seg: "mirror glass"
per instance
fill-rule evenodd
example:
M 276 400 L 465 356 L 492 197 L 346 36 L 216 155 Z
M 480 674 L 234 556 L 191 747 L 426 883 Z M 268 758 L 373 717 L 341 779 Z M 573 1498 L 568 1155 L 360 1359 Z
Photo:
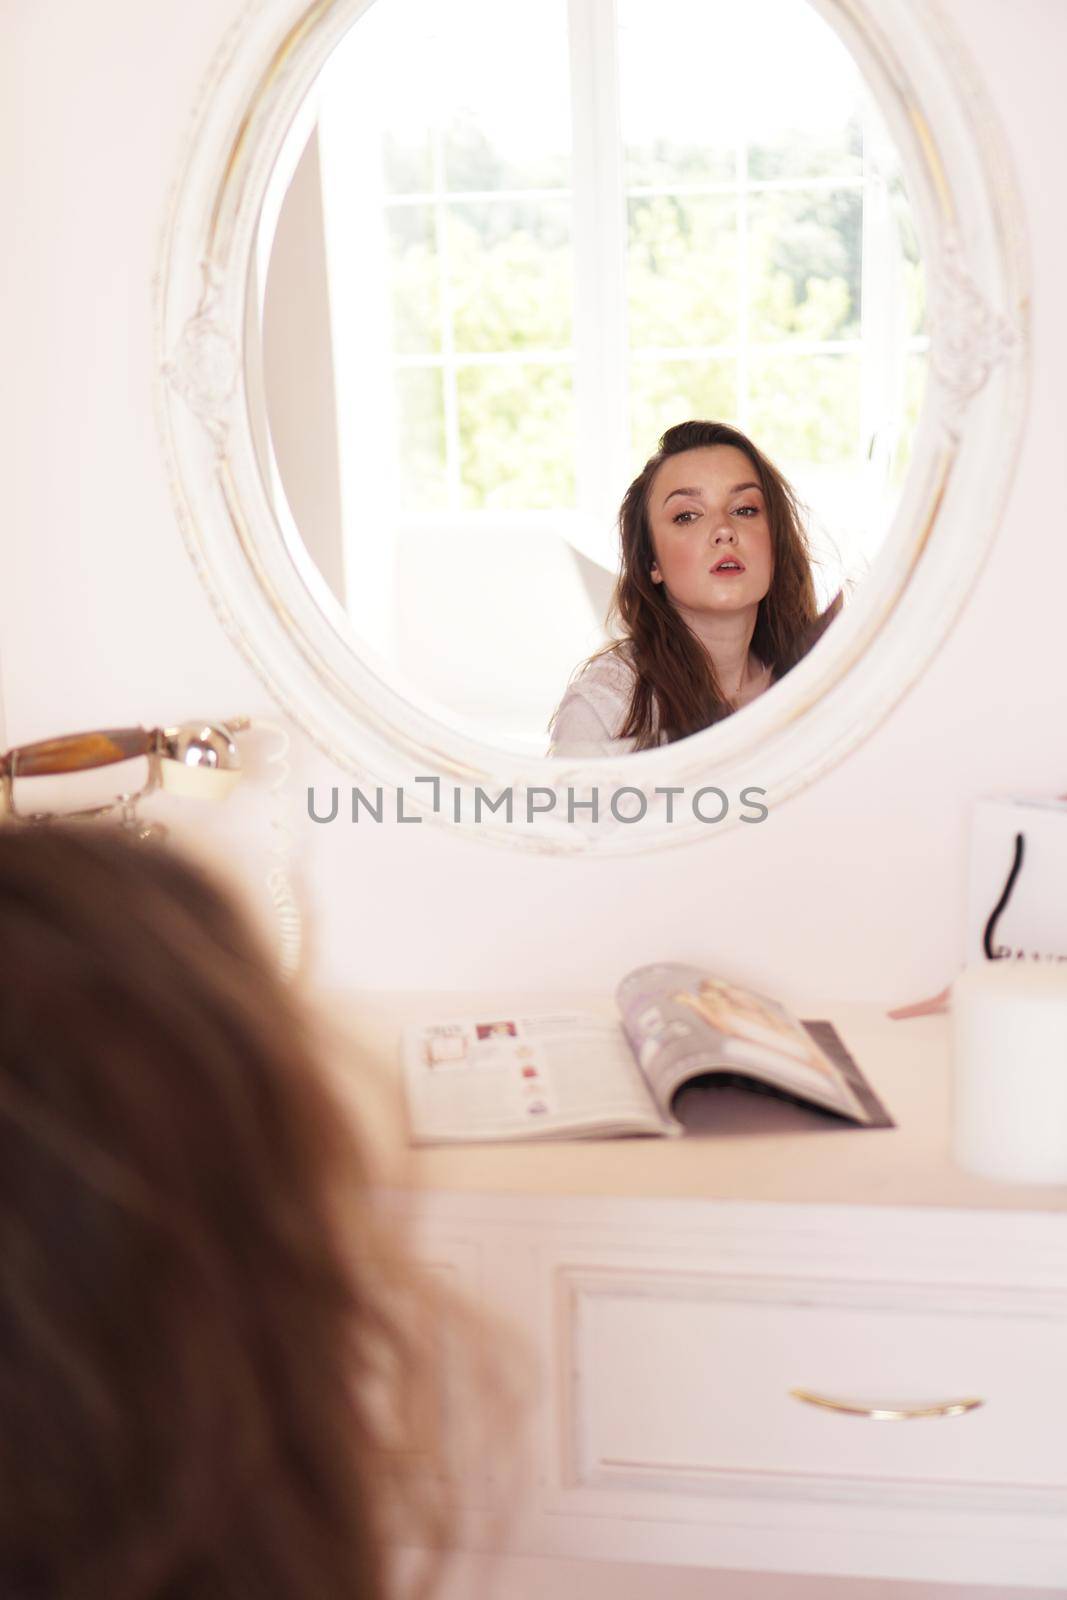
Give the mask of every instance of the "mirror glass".
M 618 566 L 617 514 L 623 493 L 667 427 L 693 417 L 723 420 L 745 431 L 784 474 L 805 506 L 820 608 L 873 572 L 907 472 L 927 372 L 923 261 L 898 154 L 856 64 L 837 35 L 806 0 L 544 0 L 526 7 L 495 0 L 376 0 L 347 31 L 294 122 L 263 206 L 248 295 L 247 377 L 252 426 L 264 482 L 295 559 L 322 605 L 396 689 L 446 722 L 507 748 L 545 754 L 550 718 L 575 668 L 600 646 Z

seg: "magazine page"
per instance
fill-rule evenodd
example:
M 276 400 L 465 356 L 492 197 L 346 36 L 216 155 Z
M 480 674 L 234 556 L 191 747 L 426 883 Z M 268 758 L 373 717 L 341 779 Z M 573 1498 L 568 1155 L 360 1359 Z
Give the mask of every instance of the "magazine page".
M 692 1078 L 709 1073 L 755 1077 L 782 1093 L 870 1126 L 893 1126 L 892 1122 L 829 1023 L 802 1024 L 775 1000 L 713 977 L 701 969 L 677 962 L 644 967 L 628 975 L 617 990 L 618 1003 L 635 1055 L 661 1108 L 668 1111 L 677 1088 Z
M 407 1028 L 403 1044 L 404 1078 L 413 1140 L 418 1143 L 573 1137 L 631 1133 L 662 1134 L 681 1130 L 661 1114 L 636 1064 L 621 1023 L 571 1012 L 553 1015 L 473 1018 Z

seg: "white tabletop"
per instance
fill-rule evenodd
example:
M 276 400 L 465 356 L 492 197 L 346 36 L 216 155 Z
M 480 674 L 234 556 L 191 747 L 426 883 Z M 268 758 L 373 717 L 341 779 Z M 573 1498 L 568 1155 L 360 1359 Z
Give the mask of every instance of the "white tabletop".
M 839 1004 L 799 1008 L 800 1016 L 830 1020 L 896 1121 L 893 1130 L 860 1130 L 763 1096 L 723 1088 L 709 1096 L 708 1130 L 679 1139 L 597 1139 L 538 1143 L 474 1144 L 413 1148 L 408 1140 L 399 1067 L 399 1035 L 402 1025 L 481 1015 L 498 1016 L 578 1009 L 610 1017 L 616 1014 L 610 996 L 585 993 L 352 993 L 320 995 L 317 1006 L 326 1023 L 325 1054 L 370 1138 L 379 1183 L 465 1193 L 495 1192 L 534 1196 L 621 1196 L 842 1204 L 939 1206 L 998 1210 L 1067 1211 L 1067 1186 L 1008 1185 L 977 1178 L 955 1167 L 950 1152 L 951 1095 L 948 1017 L 936 1016 L 893 1022 L 876 1006 Z

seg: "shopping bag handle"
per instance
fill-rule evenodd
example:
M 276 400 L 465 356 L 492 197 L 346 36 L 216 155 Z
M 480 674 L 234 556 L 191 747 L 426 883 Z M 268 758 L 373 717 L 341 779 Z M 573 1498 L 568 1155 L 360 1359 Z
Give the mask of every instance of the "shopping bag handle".
M 983 937 L 983 949 L 988 960 L 1005 959 L 994 954 L 993 941 L 996 925 L 1007 905 L 1020 872 L 1024 855 L 1024 836 L 1018 832 L 1015 836 L 1013 861 L 999 899 L 990 915 L 985 927 Z

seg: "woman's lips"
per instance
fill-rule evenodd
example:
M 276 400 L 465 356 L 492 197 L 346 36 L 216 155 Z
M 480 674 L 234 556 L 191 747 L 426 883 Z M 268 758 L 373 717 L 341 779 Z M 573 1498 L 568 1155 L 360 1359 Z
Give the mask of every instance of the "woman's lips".
M 713 575 L 741 575 L 746 570 L 743 564 L 735 558 L 723 558 L 721 563 L 713 566 L 710 570 Z M 728 562 L 735 563 L 724 568 L 722 562 Z

